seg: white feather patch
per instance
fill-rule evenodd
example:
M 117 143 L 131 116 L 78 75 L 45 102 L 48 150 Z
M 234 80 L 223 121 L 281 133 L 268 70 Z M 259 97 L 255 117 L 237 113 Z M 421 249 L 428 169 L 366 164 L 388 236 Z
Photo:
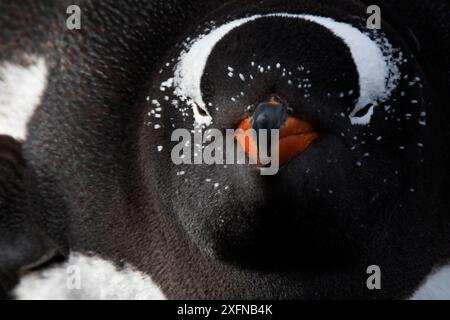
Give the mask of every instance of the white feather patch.
M 74 252 L 66 263 L 48 269 L 44 271 L 32 273 L 22 278 L 19 284 L 14 291 L 15 298 L 22 300 L 162 300 L 166 298 L 160 289 L 152 280 L 149 276 L 135 269 L 131 266 L 127 265 L 122 269 L 118 269 L 110 262 L 97 257 L 90 257 Z
M 428 277 L 425 282 L 414 294 L 411 300 L 450 300 L 450 266 L 446 266 L 437 270 Z
M 33 62 L 30 66 L 23 66 L 6 62 L 0 64 L 0 134 L 6 134 L 23 141 L 26 137 L 26 126 L 36 107 L 40 104 L 42 95 L 47 85 L 48 70 L 44 58 L 40 57 L 26 57 Z

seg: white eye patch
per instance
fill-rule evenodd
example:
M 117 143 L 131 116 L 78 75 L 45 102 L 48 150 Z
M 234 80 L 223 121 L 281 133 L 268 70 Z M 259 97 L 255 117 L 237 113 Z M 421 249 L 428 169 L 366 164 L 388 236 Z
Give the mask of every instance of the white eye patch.
M 348 46 L 359 75 L 360 96 L 353 111 L 351 112 L 350 117 L 352 124 L 364 125 L 369 124 L 373 113 L 373 108 L 363 117 L 354 117 L 357 113 L 369 104 L 375 105 L 388 99 L 397 85 L 400 78 L 400 73 L 397 61 L 393 57 L 393 50 L 387 39 L 383 38 L 378 41 L 374 41 L 368 36 L 349 24 L 335 21 L 331 18 L 309 15 L 281 13 L 257 15 L 232 21 L 214 29 L 207 34 L 202 35 L 190 42 L 180 56 L 175 68 L 174 81 L 175 93 L 181 100 L 185 101 L 192 107 L 196 124 L 201 125 L 210 125 L 212 120 L 202 96 L 201 87 L 201 81 L 208 58 L 218 42 L 233 30 L 249 22 L 264 18 L 303 19 L 323 26 L 339 38 Z

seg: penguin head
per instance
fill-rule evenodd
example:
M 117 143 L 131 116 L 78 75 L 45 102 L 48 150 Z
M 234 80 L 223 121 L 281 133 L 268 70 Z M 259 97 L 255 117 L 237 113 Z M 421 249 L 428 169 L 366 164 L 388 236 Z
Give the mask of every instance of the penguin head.
M 426 101 L 430 101 L 427 82 L 408 44 L 384 21 L 382 30 L 367 29 L 365 9 L 352 6 L 352 14 L 332 8 L 317 8 L 313 11 L 267 0 L 262 7 L 232 5 L 216 12 L 181 37 L 178 44 L 161 64 L 161 68 L 152 78 L 150 89 L 142 98 L 143 103 L 139 133 L 140 157 L 143 161 L 142 172 L 159 205 L 176 221 L 186 236 L 206 254 L 234 263 L 276 261 L 280 265 L 286 263 L 340 264 L 358 259 L 364 249 L 372 245 L 380 232 L 391 234 L 403 219 L 419 219 L 422 214 L 417 204 L 430 198 L 428 182 L 436 173 L 425 161 L 435 149 L 433 135 L 428 129 L 428 113 Z M 303 143 L 289 143 L 280 152 L 280 167 L 276 175 L 262 176 L 258 164 L 174 164 L 171 155 L 180 138 L 172 139 L 175 129 L 187 129 L 191 134 L 213 132 L 226 134 L 227 129 L 281 129 L 281 139 L 302 139 Z M 184 141 L 195 155 L 196 142 L 193 137 L 191 143 Z M 240 148 L 238 140 L 232 148 Z

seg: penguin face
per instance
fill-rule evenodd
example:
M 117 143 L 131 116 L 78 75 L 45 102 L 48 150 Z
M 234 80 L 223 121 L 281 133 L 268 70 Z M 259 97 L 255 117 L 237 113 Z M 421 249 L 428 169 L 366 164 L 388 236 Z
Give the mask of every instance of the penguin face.
M 290 265 L 302 257 L 301 263 L 346 263 L 358 257 L 380 231 L 391 233 L 399 222 L 412 216 L 421 215 L 418 203 L 425 203 L 429 196 L 425 177 L 432 178 L 435 173 L 424 161 L 437 149 L 427 126 L 428 85 L 409 47 L 386 22 L 381 30 L 367 30 L 365 10 L 353 8 L 352 15 L 329 7 L 306 13 L 301 4 L 287 5 L 279 1 L 266 1 L 261 8 L 243 4 L 238 7 L 228 6 L 199 24 L 180 39 L 179 43 L 161 64 L 160 70 L 153 78 L 143 103 L 139 133 L 140 157 L 146 160 L 142 170 L 156 197 L 158 203 L 196 245 L 209 255 L 235 263 L 270 261 Z M 281 118 L 281 128 L 288 116 L 310 124 L 317 136 L 305 150 L 284 162 L 275 176 L 262 176 L 255 165 L 215 164 L 175 165 L 171 159 L 171 151 L 178 141 L 170 141 L 173 130 L 182 128 L 194 133 L 216 129 L 220 132 L 237 128 L 242 121 L 254 118 L 259 106 L 270 101 L 274 96 L 279 98 L 283 111 L 274 116 Z

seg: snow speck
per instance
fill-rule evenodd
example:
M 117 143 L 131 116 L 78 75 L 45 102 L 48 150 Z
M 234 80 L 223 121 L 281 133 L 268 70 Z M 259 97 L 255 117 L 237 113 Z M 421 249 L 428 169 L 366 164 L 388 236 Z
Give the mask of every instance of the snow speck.
M 174 78 L 170 78 L 164 82 L 162 82 L 160 87 L 163 88 L 170 88 L 172 87 L 174 82 Z M 164 91 L 163 89 L 162 91 Z

